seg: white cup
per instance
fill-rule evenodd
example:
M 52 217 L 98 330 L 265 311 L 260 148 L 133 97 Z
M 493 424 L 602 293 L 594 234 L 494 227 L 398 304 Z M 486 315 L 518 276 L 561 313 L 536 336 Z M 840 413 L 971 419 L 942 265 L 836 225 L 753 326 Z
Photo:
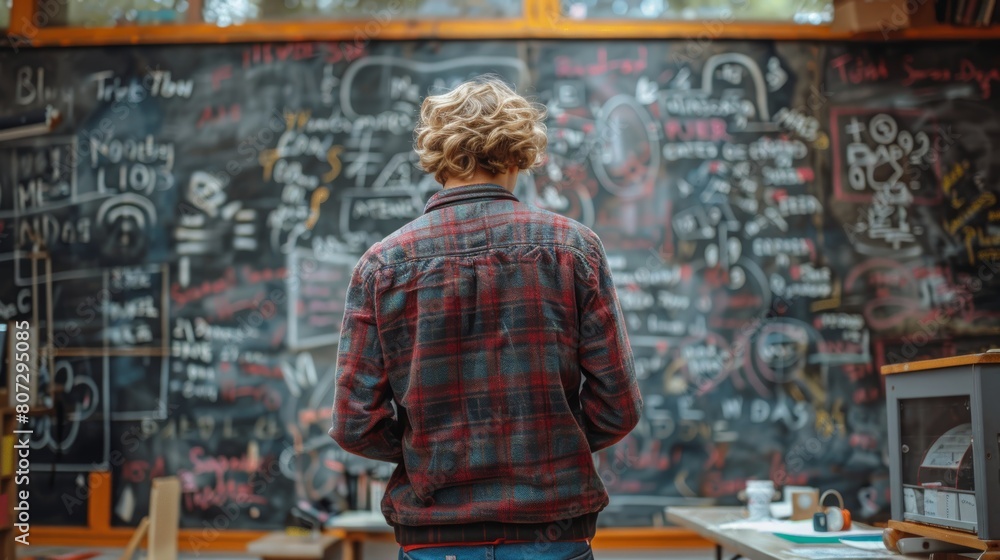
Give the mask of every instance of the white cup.
M 763 520 L 770 519 L 770 505 L 774 495 L 774 483 L 769 480 L 747 480 L 746 492 L 748 512 L 748 518 L 751 520 Z

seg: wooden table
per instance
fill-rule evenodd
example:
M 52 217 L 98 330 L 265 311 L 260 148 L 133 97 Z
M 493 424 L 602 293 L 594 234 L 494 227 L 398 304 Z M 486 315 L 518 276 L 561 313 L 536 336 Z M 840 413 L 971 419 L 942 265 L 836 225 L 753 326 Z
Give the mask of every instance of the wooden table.
M 720 529 L 719 525 L 746 519 L 745 509 L 740 507 L 673 507 L 667 509 L 666 514 L 668 521 L 694 531 L 704 538 L 716 544 L 716 560 L 722 560 L 723 548 L 734 551 L 739 555 L 750 560 L 787 560 L 798 558 L 789 553 L 790 549 L 816 545 L 797 544 L 770 534 L 747 529 Z M 858 528 L 866 529 L 871 527 L 855 523 Z
M 333 518 L 330 528 L 343 531 L 347 547 L 345 560 L 363 560 L 363 551 L 365 543 L 390 543 L 396 546 L 395 535 L 392 527 L 388 525 L 382 513 L 378 513 L 367 511 L 352 511 L 339 514 Z
M 313 536 L 303 536 L 291 535 L 281 532 L 275 532 L 250 543 L 247 548 L 247 552 L 257 555 L 266 560 L 342 560 L 343 556 L 340 537 L 320 534 Z

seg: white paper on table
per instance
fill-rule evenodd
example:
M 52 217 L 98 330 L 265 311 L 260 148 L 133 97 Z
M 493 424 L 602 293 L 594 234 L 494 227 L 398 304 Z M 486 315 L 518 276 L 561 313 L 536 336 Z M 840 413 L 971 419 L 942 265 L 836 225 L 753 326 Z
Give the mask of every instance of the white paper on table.
M 808 548 L 794 548 L 788 551 L 792 555 L 813 560 L 856 559 L 895 558 L 900 556 L 887 551 L 883 552 L 860 550 L 852 548 L 834 547 L 810 547 Z
M 861 550 L 880 552 L 887 554 L 892 553 L 887 549 L 882 541 L 857 540 L 849 539 L 840 539 L 841 544 Z
M 719 529 L 735 529 L 752 530 L 762 532 L 786 532 L 791 529 L 797 528 L 805 522 L 801 521 L 764 520 L 756 521 L 752 521 L 743 519 L 718 525 Z M 809 521 L 809 526 L 811 529 L 811 521 Z
M 846 531 L 817 533 L 813 527 L 812 520 L 792 521 L 769 520 L 757 521 L 740 520 L 719 525 L 719 529 L 736 529 L 751 530 L 760 532 L 777 533 L 800 536 L 819 536 L 842 537 L 881 535 L 882 529 L 864 530 L 853 528 Z

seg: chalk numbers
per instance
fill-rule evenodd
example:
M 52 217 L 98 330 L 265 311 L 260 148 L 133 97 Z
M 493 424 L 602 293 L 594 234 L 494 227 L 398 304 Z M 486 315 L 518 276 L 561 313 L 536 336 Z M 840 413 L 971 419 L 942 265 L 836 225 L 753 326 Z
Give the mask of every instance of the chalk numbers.
M 935 154 L 931 153 L 931 142 L 927 133 L 923 131 L 912 133 L 906 130 L 901 130 L 895 119 L 887 114 L 881 113 L 872 117 L 866 125 L 853 117 L 845 130 L 852 139 L 852 143 L 848 145 L 848 181 L 852 189 L 860 192 L 869 188 L 878 189 L 902 188 L 905 165 L 920 166 L 925 165 L 925 160 L 933 161 Z M 870 146 L 863 142 L 862 138 L 865 133 L 876 146 Z M 912 181 L 909 187 L 914 189 L 919 188 L 919 181 Z

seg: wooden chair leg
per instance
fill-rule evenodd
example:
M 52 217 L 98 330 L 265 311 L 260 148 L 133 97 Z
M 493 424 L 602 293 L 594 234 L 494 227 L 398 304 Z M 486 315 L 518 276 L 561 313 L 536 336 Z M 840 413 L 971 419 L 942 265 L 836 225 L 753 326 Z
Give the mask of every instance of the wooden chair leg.
M 120 560 L 131 560 L 143 538 L 145 537 L 149 527 L 150 521 L 149 517 L 147 516 L 142 518 L 139 525 L 134 532 L 120 558 Z

